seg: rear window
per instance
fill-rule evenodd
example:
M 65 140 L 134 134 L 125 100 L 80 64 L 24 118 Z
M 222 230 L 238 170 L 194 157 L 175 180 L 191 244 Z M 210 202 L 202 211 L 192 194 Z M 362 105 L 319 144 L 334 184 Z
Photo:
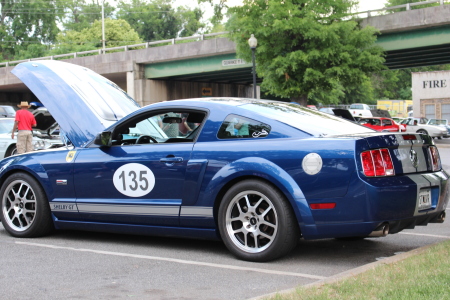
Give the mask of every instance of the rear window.
M 264 123 L 244 117 L 237 115 L 229 115 L 224 121 L 221 126 L 218 133 L 217 137 L 220 139 L 247 138 L 263 138 L 268 136 L 272 127 Z
M 289 125 L 310 134 L 314 136 L 327 136 L 347 134 L 368 133 L 373 133 L 374 130 L 339 117 L 337 116 L 309 109 L 300 105 L 280 102 L 257 102 L 249 104 L 245 104 L 240 107 L 242 107 L 261 114 L 267 117 Z

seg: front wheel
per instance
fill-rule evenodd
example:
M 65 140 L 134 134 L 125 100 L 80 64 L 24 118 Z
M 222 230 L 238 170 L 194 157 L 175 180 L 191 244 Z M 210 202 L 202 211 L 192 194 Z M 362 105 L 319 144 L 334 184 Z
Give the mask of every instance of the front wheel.
M 15 173 L 7 178 L 3 184 L 0 191 L 1 211 L 0 217 L 5 230 L 9 232 L 12 236 L 19 237 L 37 237 L 50 233 L 54 228 L 47 198 L 42 188 L 36 180 L 30 175 L 23 173 Z
M 293 211 L 283 194 L 269 184 L 259 180 L 246 180 L 233 185 L 225 195 L 220 205 L 218 218 L 220 234 L 227 248 L 237 257 L 243 260 L 261 262 L 273 260 L 286 254 L 292 250 L 297 244 L 300 236 L 300 231 Z

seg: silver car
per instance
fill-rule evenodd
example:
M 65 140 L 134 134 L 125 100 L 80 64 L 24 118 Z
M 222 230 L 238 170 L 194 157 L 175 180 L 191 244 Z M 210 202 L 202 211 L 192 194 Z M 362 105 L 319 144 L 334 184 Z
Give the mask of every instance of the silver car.
M 419 133 L 426 134 L 434 138 L 436 138 L 440 139 L 446 135 L 447 135 L 447 130 L 439 126 L 431 125 L 427 124 L 429 119 L 425 118 L 416 118 L 411 117 L 404 119 L 401 123 L 401 124 L 406 125 L 406 132 L 415 133 Z

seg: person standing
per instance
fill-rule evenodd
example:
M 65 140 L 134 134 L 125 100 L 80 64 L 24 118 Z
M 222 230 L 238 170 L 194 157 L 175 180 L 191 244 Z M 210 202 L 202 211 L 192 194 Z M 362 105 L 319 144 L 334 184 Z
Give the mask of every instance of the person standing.
M 11 137 L 13 140 L 16 129 L 18 129 L 17 140 L 16 147 L 19 154 L 33 151 L 32 140 L 32 127 L 35 127 L 37 124 L 33 114 L 27 110 L 30 106 L 27 101 L 23 101 L 17 106 L 21 109 L 17 111 Z

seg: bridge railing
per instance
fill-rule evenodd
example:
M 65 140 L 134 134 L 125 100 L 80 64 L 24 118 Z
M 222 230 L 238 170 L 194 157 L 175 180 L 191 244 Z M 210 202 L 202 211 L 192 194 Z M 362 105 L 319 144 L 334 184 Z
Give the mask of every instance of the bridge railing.
M 360 15 L 360 16 L 361 17 L 365 17 L 361 15 L 366 15 L 366 17 L 371 17 L 372 13 L 375 13 L 388 11 L 392 10 L 403 9 L 403 7 L 406 11 L 411 10 L 411 7 L 430 4 L 439 3 L 440 5 L 444 5 L 444 2 L 449 2 L 449 0 L 431 0 L 429 1 L 424 1 L 412 3 L 410 3 L 394 6 L 381 8 L 379 9 L 365 11 L 359 12 L 354 13 L 353 15 Z
M 87 55 L 98 55 L 105 54 L 109 52 L 126 51 L 136 49 L 147 48 L 154 46 L 172 44 L 182 41 L 199 41 L 211 37 L 215 38 L 219 36 L 224 36 L 229 32 L 225 32 L 197 35 L 186 37 L 176 38 L 164 40 L 148 42 L 144 43 L 100 49 L 64 54 L 21 60 L 5 62 L 0 62 L 0 67 L 7 67 L 16 65 L 23 62 L 38 60 L 43 60 L 66 59 L 81 57 Z M 428 1 L 425 1 L 400 5 L 373 10 L 354 13 L 353 15 L 358 15 L 362 18 L 361 14 L 370 17 L 372 13 L 400 9 L 404 8 L 408 10 L 415 6 L 437 3 L 444 6 L 444 2 L 449 2 L 450 0 L 432 0 Z
M 126 51 L 137 49 L 149 48 L 154 45 L 158 46 L 159 45 L 175 44 L 181 41 L 199 41 L 204 40 L 208 38 L 213 37 L 224 36 L 229 32 L 219 32 L 217 33 L 205 34 L 192 36 L 169 39 L 129 45 L 113 47 L 103 49 L 99 49 L 63 54 L 54 55 L 50 56 L 26 59 L 6 62 L 1 62 L 0 67 L 7 67 L 16 65 L 20 63 L 25 62 L 40 60 L 52 60 L 60 58 L 68 59 L 73 58 L 81 57 L 87 55 L 97 55 L 106 54 L 107 52 Z

